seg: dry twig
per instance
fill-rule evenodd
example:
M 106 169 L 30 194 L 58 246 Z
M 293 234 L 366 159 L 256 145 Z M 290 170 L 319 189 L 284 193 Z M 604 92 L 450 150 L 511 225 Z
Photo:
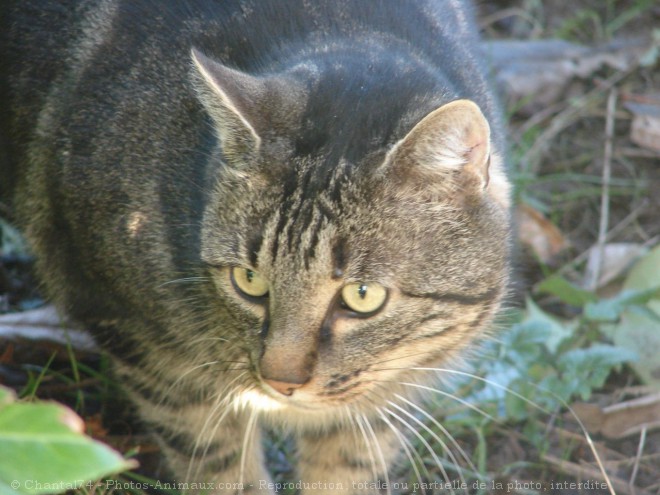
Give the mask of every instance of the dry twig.
M 601 269 L 604 248 L 607 240 L 607 236 L 609 221 L 610 195 L 609 191 L 611 178 L 611 169 L 615 114 L 617 98 L 617 92 L 615 88 L 612 88 L 609 93 L 607 101 L 607 106 L 602 181 L 601 211 L 598 238 L 594 252 L 595 254 L 590 260 L 585 279 L 585 287 L 590 290 L 595 290 L 597 287 Z

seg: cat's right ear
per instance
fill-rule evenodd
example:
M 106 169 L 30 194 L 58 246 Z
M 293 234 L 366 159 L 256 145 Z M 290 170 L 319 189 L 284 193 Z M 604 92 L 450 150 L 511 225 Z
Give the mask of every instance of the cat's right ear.
M 400 184 L 410 187 L 423 194 L 433 196 L 449 196 L 459 200 L 469 202 L 488 194 L 505 206 L 508 202 L 508 183 L 502 167 L 501 159 L 492 151 L 489 123 L 477 104 L 469 100 L 456 100 L 441 106 L 424 117 L 390 152 L 381 170 Z
M 234 69 L 228 67 L 206 56 L 194 48 L 191 51 L 195 74 L 195 87 L 198 97 L 213 120 L 223 149 L 223 153 L 229 162 L 236 165 L 250 163 L 250 158 L 259 151 L 261 140 L 253 124 L 255 116 L 251 114 L 256 102 L 264 92 L 263 83 L 259 79 Z

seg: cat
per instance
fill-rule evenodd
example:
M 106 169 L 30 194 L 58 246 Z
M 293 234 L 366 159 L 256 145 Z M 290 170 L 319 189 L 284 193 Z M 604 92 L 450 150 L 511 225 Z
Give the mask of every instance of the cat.
M 459 365 L 461 356 L 485 339 L 508 287 L 510 248 L 510 188 L 504 165 L 504 126 L 478 54 L 476 30 L 470 7 L 461 1 L 247 0 L 156 2 L 145 0 L 24 0 L 2 4 L 2 194 L 33 249 L 44 290 L 62 312 L 88 330 L 113 359 L 114 372 L 158 441 L 176 480 L 209 481 L 222 493 L 275 493 L 260 445 L 262 427 L 281 429 L 294 436 L 298 449 L 297 476 L 301 493 L 380 493 L 377 485 L 405 452 L 426 387 L 436 387 L 440 370 Z

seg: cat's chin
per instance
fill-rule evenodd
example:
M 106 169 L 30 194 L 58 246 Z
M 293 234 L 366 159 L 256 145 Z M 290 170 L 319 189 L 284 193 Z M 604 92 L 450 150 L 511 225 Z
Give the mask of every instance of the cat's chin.
M 322 413 L 334 409 L 333 405 L 304 393 L 296 393 L 290 397 L 268 392 L 261 389 L 251 389 L 240 393 L 234 402 L 237 407 L 245 407 L 266 413 L 285 412 L 291 412 L 296 411 L 309 414 Z
M 301 431 L 318 430 L 342 422 L 350 416 L 346 405 L 339 402 L 329 403 L 318 399 L 286 397 L 278 398 L 272 397 L 262 390 L 255 389 L 239 393 L 233 405 L 239 410 L 245 409 L 255 411 L 266 426 L 277 428 L 283 427 Z

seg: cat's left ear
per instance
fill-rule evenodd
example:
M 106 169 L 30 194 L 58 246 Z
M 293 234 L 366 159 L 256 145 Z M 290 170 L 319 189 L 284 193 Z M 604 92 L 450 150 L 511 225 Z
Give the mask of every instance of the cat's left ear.
M 197 95 L 215 124 L 224 154 L 233 164 L 250 162 L 252 155 L 259 151 L 261 141 L 255 124 L 259 119 L 259 115 L 255 110 L 265 91 L 264 83 L 261 79 L 228 67 L 210 58 L 193 48 L 191 52 L 195 70 Z
M 508 194 L 508 186 L 500 168 L 499 157 L 493 157 L 492 152 L 489 124 L 478 105 L 469 100 L 457 100 L 437 108 L 421 120 L 402 140 L 397 143 L 388 156 L 385 165 L 388 174 L 393 174 L 398 180 L 421 190 L 431 191 L 436 190 L 456 192 L 465 196 L 478 196 L 489 189 L 506 187 L 507 191 L 491 191 Z M 488 187 L 495 178 L 495 187 Z

